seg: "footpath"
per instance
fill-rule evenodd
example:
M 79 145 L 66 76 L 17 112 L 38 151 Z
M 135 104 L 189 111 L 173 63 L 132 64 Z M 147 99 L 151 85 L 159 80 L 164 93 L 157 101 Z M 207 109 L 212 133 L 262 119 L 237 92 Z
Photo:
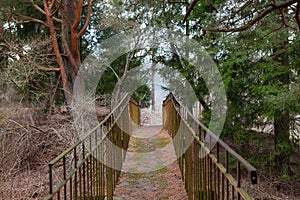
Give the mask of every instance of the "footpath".
M 187 200 L 188 198 L 184 186 L 179 167 L 177 162 L 172 140 L 168 133 L 162 129 L 162 126 L 152 126 L 142 126 L 134 131 L 129 143 L 129 146 L 126 158 L 123 164 L 121 176 L 114 193 L 114 200 Z

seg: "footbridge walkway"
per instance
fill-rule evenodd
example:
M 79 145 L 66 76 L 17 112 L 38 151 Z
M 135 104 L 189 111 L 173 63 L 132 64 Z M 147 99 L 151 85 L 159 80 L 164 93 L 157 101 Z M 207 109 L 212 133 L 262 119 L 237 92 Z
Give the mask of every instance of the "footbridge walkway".
M 127 95 L 120 102 L 95 128 L 84 135 L 74 144 L 59 155 L 49 163 L 49 195 L 44 199 L 106 199 L 110 200 L 115 199 L 114 194 L 116 188 L 119 182 L 121 172 L 126 169 L 126 164 L 125 160 L 129 159 L 131 155 L 127 151 L 131 135 L 134 138 L 134 132 L 144 127 L 139 127 L 140 121 L 140 109 L 138 104 Z M 178 164 L 186 193 L 188 199 L 216 200 L 219 199 L 252 199 L 243 188 L 243 182 L 246 181 L 252 184 L 257 184 L 257 173 L 255 168 L 220 139 L 202 123 L 185 107 L 180 104 L 176 99 L 172 93 L 165 100 L 163 104 L 163 129 L 172 139 L 170 143 L 174 154 L 174 158 Z M 172 158 L 172 153 L 166 154 L 156 152 L 156 154 L 163 156 L 162 160 L 167 161 Z M 146 137 L 154 134 L 151 128 L 146 131 L 137 131 Z M 148 158 L 154 162 L 153 166 L 163 165 L 149 155 Z M 162 152 L 168 152 L 170 145 L 166 145 L 166 147 L 162 147 Z M 141 160 L 140 166 L 148 167 Z

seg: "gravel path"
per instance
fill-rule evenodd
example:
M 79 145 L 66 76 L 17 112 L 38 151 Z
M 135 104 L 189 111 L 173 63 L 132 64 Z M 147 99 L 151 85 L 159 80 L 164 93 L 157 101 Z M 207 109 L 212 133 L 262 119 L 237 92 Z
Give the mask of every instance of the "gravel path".
M 186 193 L 179 168 L 176 159 L 171 137 L 163 130 L 161 126 L 142 126 L 136 130 L 130 140 L 128 151 L 122 170 L 120 179 L 115 191 L 115 195 L 114 199 L 121 200 L 163 200 L 168 199 L 173 200 L 188 199 Z

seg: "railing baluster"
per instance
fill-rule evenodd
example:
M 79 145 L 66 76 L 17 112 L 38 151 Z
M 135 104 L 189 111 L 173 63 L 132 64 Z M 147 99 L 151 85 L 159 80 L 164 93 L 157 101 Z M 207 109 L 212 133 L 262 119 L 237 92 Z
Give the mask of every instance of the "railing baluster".
M 222 174 L 222 200 L 226 199 L 225 198 L 225 178 L 223 172 Z
M 66 158 L 64 155 L 63 160 L 63 180 L 66 181 Z M 65 184 L 64 187 L 64 199 L 67 199 L 67 188 Z
M 237 161 L 237 187 L 241 187 L 241 174 L 240 169 L 241 171 L 240 167 L 240 163 L 241 162 Z
M 185 107 L 180 105 L 174 96 L 170 94 L 163 103 L 164 109 L 164 127 L 171 133 L 172 139 L 176 136 L 180 139 L 174 142 L 175 150 L 177 155 L 183 155 L 178 158 L 178 160 L 183 179 L 185 182 L 187 192 L 190 199 L 222 199 L 237 198 L 250 199 L 249 195 L 241 188 L 241 165 L 247 169 L 250 175 L 252 184 L 257 183 L 256 173 L 256 169 L 234 151 L 225 143 L 210 131 L 206 126 L 193 116 L 193 114 Z M 193 149 L 193 154 L 190 154 L 188 145 L 183 141 L 188 136 L 185 134 L 192 134 L 199 145 L 200 152 L 196 153 Z M 230 166 L 233 158 L 237 163 L 237 175 L 233 177 L 231 173 Z M 179 122 L 183 129 L 175 135 L 174 134 L 175 127 L 178 126 Z M 198 148 L 193 142 L 189 148 Z M 175 121 L 173 113 L 177 113 Z M 202 156 L 199 160 L 194 156 Z M 216 142 L 216 146 L 214 149 L 213 146 Z
M 82 183 L 83 181 L 82 176 L 83 178 L 82 172 L 83 170 L 81 165 L 78 170 L 79 185 L 79 199 L 83 199 Z
M 77 198 L 77 173 L 75 173 L 74 180 L 74 199 L 76 200 Z M 77 167 L 77 149 L 75 146 L 74 151 L 74 169 L 78 168 Z
M 53 193 L 53 183 L 52 170 L 52 166 L 53 166 L 50 162 L 48 166 L 49 166 L 49 194 L 52 195 Z M 52 196 L 50 199 L 52 200 Z
M 240 156 L 221 140 L 219 139 L 190 113 L 189 110 L 181 106 L 174 97 L 170 97 L 166 110 L 164 107 L 164 126 L 169 132 L 174 141 L 175 150 L 183 179 L 190 199 L 200 199 L 204 200 L 208 199 L 250 199 L 248 195 L 241 187 L 241 166 L 245 167 L 249 172 L 252 184 L 257 182 L 256 170 Z M 125 118 L 120 116 L 133 114 L 131 108 L 136 112 L 135 107 L 129 107 L 130 113 L 122 100 L 119 104 L 98 126 L 52 161 L 49 164 L 49 196 L 45 199 L 50 199 L 54 198 L 75 199 L 103 199 L 106 193 L 108 200 L 112 198 L 114 189 L 118 181 L 120 174 L 120 169 L 125 158 L 125 151 L 113 149 L 111 145 L 114 144 L 120 148 L 127 149 L 129 140 L 129 136 L 116 125 L 116 121 L 130 130 L 133 127 L 128 127 L 128 121 L 125 122 Z M 64 182 L 54 187 L 53 174 L 54 166 L 61 170 L 56 163 L 63 163 L 63 178 Z M 237 165 L 236 176 L 232 177 L 230 167 L 232 160 L 235 160 Z M 67 162 L 69 157 L 73 157 L 71 165 L 70 170 L 67 170 Z M 101 157 L 102 162 L 104 160 L 109 163 L 109 167 L 103 164 L 105 163 L 97 161 Z M 191 145 L 187 143 L 190 137 L 194 137 Z M 133 119 L 138 122 L 139 113 Z M 213 144 L 216 140 L 216 147 L 211 150 Z M 86 144 L 89 144 L 88 151 L 85 152 Z M 101 131 L 99 138 L 97 130 Z M 187 121 L 193 121 L 189 125 Z M 82 147 L 82 157 L 80 151 Z
M 83 196 L 85 196 L 86 188 L 86 162 L 84 162 L 82 166 L 82 170 L 83 170 L 82 174 L 83 178 L 82 181 L 83 179 Z M 85 159 L 85 143 L 83 140 L 82 145 L 82 159 Z
M 70 200 L 74 199 L 73 198 L 73 189 L 72 184 L 73 186 L 72 182 L 72 178 L 70 178 L 70 183 L 69 181 L 70 185 Z
M 81 138 L 74 144 L 59 155 L 49 163 L 49 195 L 45 198 L 46 200 L 53 199 L 100 199 L 104 199 L 106 186 L 112 183 L 110 191 L 113 191 L 120 174 L 120 170 L 114 170 L 114 168 L 121 167 L 125 157 L 122 150 L 115 150 L 108 148 L 104 149 L 105 137 L 107 135 L 112 135 L 112 129 L 115 125 L 116 121 L 114 119 L 120 118 L 120 121 L 124 121 L 128 126 L 122 117 L 127 119 L 130 117 L 123 117 L 130 114 L 127 108 L 131 109 L 129 105 L 131 101 L 128 104 L 128 96 L 124 96 L 124 97 L 117 106 L 113 109 L 109 115 L 104 118 L 95 128 Z M 117 130 L 118 134 L 111 137 L 113 143 L 126 150 L 128 146 L 129 136 L 125 132 Z M 106 176 L 109 168 L 105 169 L 104 163 L 97 160 L 102 157 L 100 160 L 104 161 L 108 153 L 112 153 L 108 156 L 108 160 L 111 164 L 112 175 L 108 177 L 113 181 L 107 181 Z M 56 185 L 57 181 L 53 179 L 53 170 L 58 170 L 58 175 L 61 174 L 62 181 Z M 140 109 L 137 104 L 133 104 L 132 108 L 136 113 Z M 70 169 L 67 169 L 69 157 L 71 162 Z M 140 122 L 137 118 L 139 114 L 135 117 L 136 122 Z M 86 150 L 86 144 L 90 147 Z M 102 136 L 98 137 L 98 132 Z M 106 149 L 109 152 L 104 153 Z
M 214 196 L 213 194 L 214 198 L 212 199 L 216 200 L 217 198 L 218 191 L 217 190 L 217 168 L 215 163 L 211 163 L 213 164 L 213 184 L 214 182 L 213 188 L 213 192 Z

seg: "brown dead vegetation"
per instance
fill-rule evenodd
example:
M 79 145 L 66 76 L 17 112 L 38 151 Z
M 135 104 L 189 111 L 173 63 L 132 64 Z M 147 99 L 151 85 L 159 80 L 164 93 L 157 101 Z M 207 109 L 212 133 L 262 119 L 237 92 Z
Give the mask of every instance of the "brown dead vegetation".
M 63 151 L 64 149 L 77 140 L 76 132 L 68 116 L 58 113 L 49 117 L 42 114 L 41 110 L 36 108 L 26 107 L 18 105 L 2 107 L 0 109 L 0 168 L 0 199 L 41 199 L 48 193 L 48 162 Z

